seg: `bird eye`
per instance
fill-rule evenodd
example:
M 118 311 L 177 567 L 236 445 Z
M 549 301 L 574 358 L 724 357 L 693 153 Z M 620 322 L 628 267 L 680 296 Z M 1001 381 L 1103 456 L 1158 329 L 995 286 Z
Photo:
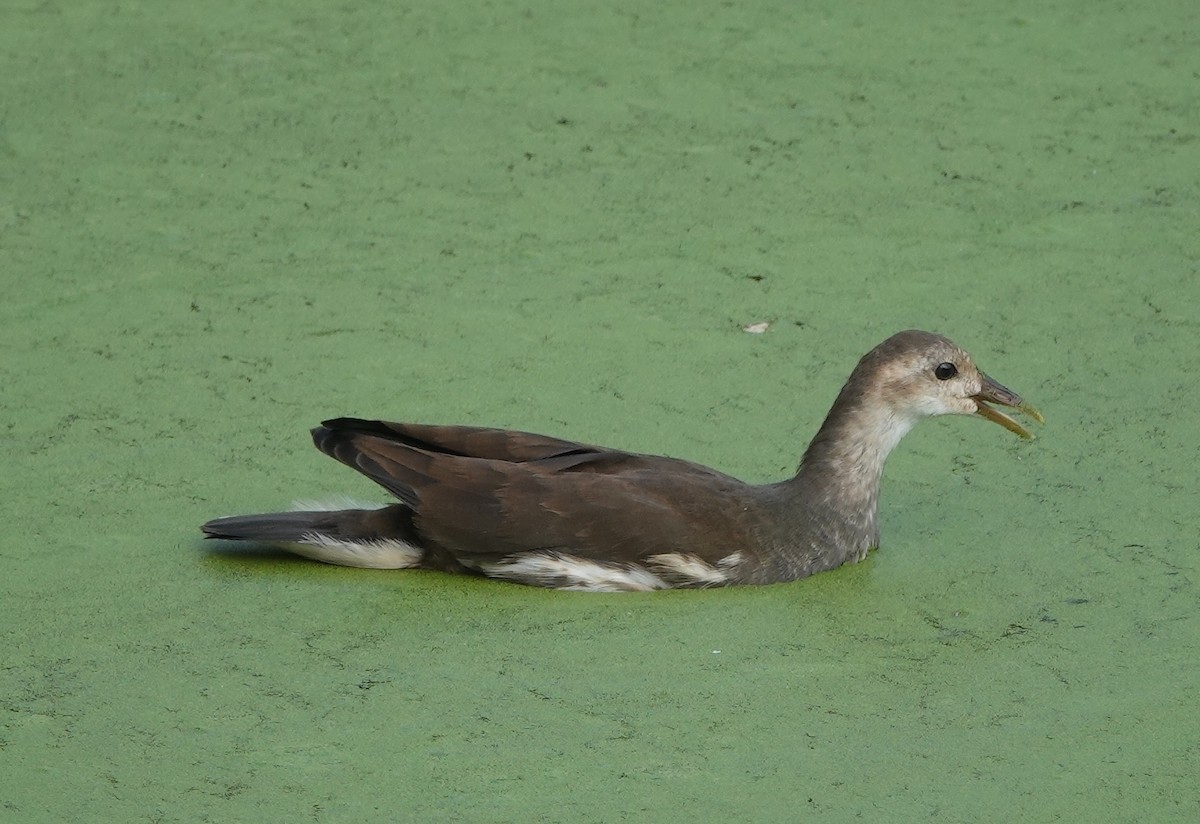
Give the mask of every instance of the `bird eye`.
M 947 362 L 943 362 L 935 367 L 934 372 L 936 379 L 943 381 L 948 380 L 954 377 L 958 372 L 957 368 L 953 363 Z

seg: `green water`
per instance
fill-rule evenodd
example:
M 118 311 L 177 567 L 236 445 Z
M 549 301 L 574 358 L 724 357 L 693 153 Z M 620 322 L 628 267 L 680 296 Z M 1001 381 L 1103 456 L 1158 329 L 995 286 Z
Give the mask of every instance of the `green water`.
M 1200 227 L 1195 10 L 1192 3 L 573 4 L 485 2 L 344 5 L 316 2 L 153 4 L 15 0 L 0 12 L 0 821 L 383 821 L 1195 821 L 1200 819 L 1200 596 L 1196 504 Z M 275 509 L 295 498 L 376 490 L 310 447 L 306 428 L 333 415 L 507 426 L 698 460 L 754 481 L 786 475 L 857 357 L 888 334 L 909 326 L 943 331 L 972 351 L 983 368 L 1042 408 L 1049 421 L 1033 444 L 972 419 L 929 421 L 908 437 L 887 467 L 881 549 L 865 562 L 788 586 L 597 597 L 432 574 L 343 570 L 268 553 L 222 554 L 200 542 L 196 525 L 215 515 Z

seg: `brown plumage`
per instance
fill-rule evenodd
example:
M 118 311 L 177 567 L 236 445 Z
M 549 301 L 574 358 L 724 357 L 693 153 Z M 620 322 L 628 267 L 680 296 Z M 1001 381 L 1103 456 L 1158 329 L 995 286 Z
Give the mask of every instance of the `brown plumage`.
M 877 507 L 880 480 L 887 455 L 919 418 L 943 414 L 977 414 L 1028 438 L 1030 433 L 986 402 L 1015 408 L 1041 421 L 1041 415 L 1014 393 L 979 372 L 967 353 L 942 336 L 907 330 L 889 338 L 860 359 L 790 480 L 754 486 L 703 466 L 672 458 L 632 453 L 522 432 L 484 428 L 393 423 L 344 418 L 327 421 L 312 432 L 316 447 L 387 488 L 400 502 L 379 508 L 328 509 L 309 506 L 293 512 L 220 518 L 201 527 L 207 537 L 279 544 L 296 553 L 330 563 L 381 568 L 413 567 L 475 573 L 539 586 L 606 591 L 771 583 L 792 580 L 863 558 L 878 542 Z

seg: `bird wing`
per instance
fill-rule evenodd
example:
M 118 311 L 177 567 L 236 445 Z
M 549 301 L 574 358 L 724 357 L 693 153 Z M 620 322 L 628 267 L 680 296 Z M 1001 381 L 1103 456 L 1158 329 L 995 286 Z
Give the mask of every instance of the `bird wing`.
M 321 429 L 314 430 L 314 436 L 323 429 L 333 432 L 368 434 L 392 442 L 418 448 L 429 453 L 444 454 L 503 461 L 520 462 L 543 459 L 577 451 L 611 451 L 581 443 L 518 431 L 469 426 L 433 425 L 364 420 L 352 418 L 341 418 L 323 422 Z
M 746 485 L 734 478 L 691 462 L 610 449 L 514 431 L 468 427 L 403 424 L 343 418 L 329 421 L 313 431 L 314 443 L 324 452 L 373 479 L 414 510 L 414 524 L 424 540 L 462 556 L 493 557 L 534 550 L 556 550 L 609 561 L 629 561 L 660 552 L 686 551 L 701 557 L 723 557 L 745 541 L 744 518 L 750 503 Z

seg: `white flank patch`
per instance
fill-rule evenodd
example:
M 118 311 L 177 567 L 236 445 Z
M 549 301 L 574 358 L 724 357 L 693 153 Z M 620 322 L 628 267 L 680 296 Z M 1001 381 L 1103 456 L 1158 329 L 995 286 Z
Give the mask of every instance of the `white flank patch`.
M 384 569 L 395 569 L 415 567 L 419 564 L 424 554 L 422 550 L 406 542 L 393 539 L 373 539 L 358 541 L 339 540 L 320 533 L 310 532 L 304 535 L 299 542 L 281 542 L 279 546 L 297 555 L 326 563 L 350 567 Z
M 742 560 L 742 553 L 735 552 L 718 561 L 715 566 L 692 554 L 678 553 L 669 553 L 652 556 L 647 559 L 652 567 L 675 586 L 698 587 L 720 586 L 729 583 L 732 576 L 732 571 Z
M 326 499 L 304 499 L 293 501 L 291 505 L 291 511 L 300 512 L 355 510 L 372 510 L 384 508 L 387 504 L 363 502 L 346 496 L 333 496 Z
M 599 592 L 648 591 L 671 588 L 666 581 L 642 567 L 634 565 L 604 564 L 560 553 L 532 553 L 512 557 L 496 562 L 478 564 L 477 568 L 485 575 L 526 584 L 565 590 Z

